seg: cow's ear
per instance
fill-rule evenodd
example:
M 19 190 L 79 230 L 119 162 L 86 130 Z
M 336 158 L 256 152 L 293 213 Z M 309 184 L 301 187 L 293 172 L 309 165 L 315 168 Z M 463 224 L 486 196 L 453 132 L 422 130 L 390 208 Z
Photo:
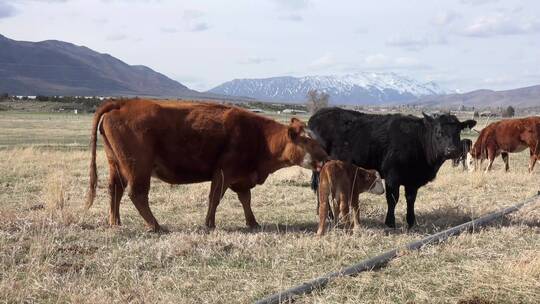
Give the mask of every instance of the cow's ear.
M 434 120 L 433 116 L 430 115 L 422 111 L 422 114 L 425 120 L 429 122 L 432 122 Z
M 297 117 L 292 117 L 290 122 L 290 126 L 297 126 L 301 128 L 305 128 L 306 126 L 306 124 L 302 121 L 296 118 Z
M 295 117 L 292 117 L 290 122 L 291 126 L 292 124 L 301 123 L 301 121 Z
M 300 136 L 301 132 L 301 128 L 300 128 L 297 126 L 292 125 L 288 127 L 288 137 L 293 141 L 294 141 Z
M 471 129 L 478 123 L 474 120 L 467 120 L 463 122 L 461 122 L 461 129 L 465 129 L 467 128 Z

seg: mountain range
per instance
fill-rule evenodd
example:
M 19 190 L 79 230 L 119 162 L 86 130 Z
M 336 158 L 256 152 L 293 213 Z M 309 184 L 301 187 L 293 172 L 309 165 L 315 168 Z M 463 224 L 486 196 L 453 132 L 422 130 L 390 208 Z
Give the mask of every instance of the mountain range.
M 56 40 L 48 40 L 39 42 L 17 41 L 0 35 L 0 93 L 7 93 L 11 95 L 61 95 L 140 96 L 222 100 L 237 101 L 251 101 L 255 100 L 304 103 L 309 89 L 317 89 L 330 94 L 330 103 L 346 105 L 359 104 L 383 105 L 394 104 L 416 104 L 429 107 L 457 107 L 461 106 L 492 107 L 512 105 L 516 107 L 540 107 L 540 85 L 504 91 L 478 90 L 463 94 L 448 93 L 433 82 L 424 83 L 393 73 L 383 73 L 363 72 L 341 75 L 294 77 L 289 76 L 255 79 L 237 79 L 226 82 L 206 92 L 197 92 L 170 78 L 143 65 L 130 65 L 108 54 L 99 53 L 87 47 Z
M 293 77 L 289 76 L 258 79 L 236 79 L 222 84 L 208 91 L 212 93 L 235 96 L 251 97 L 259 100 L 268 101 L 305 102 L 307 93 L 311 88 L 323 91 L 330 95 L 330 101 L 334 104 L 382 104 L 390 102 L 410 102 L 424 96 L 446 94 L 435 82 L 421 83 L 410 78 L 391 73 L 359 72 L 354 74 L 340 75 Z
M 190 89 L 176 81 L 143 65 L 130 65 L 108 54 L 99 53 L 83 46 L 79 46 L 66 42 L 54 40 L 49 40 L 38 42 L 16 41 L 0 35 L 0 92 L 6 92 L 12 95 L 87 95 L 126 96 L 199 97 L 199 93 Z
M 514 107 L 540 107 L 540 85 L 502 91 L 484 90 L 477 90 L 462 94 L 452 94 L 437 96 L 428 96 L 421 98 L 414 102 L 417 105 L 430 107 L 437 107 L 456 108 L 462 105 L 469 107 L 485 108 L 490 107 L 502 107 L 510 105 Z

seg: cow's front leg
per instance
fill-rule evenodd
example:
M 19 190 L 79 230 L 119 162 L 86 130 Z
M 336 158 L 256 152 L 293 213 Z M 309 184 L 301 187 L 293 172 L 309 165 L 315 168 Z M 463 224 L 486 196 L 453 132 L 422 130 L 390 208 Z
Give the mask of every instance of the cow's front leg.
M 417 194 L 418 188 L 414 187 L 405 187 L 405 193 L 407 204 L 407 213 L 406 217 L 409 228 L 409 229 L 413 227 L 416 223 L 415 219 L 415 215 L 414 206 Z
M 227 180 L 223 170 L 218 170 L 214 175 L 212 179 L 211 184 L 209 196 L 209 202 L 207 214 L 205 223 L 206 227 L 211 229 L 215 228 L 215 214 L 218 206 L 224 194 L 228 187 Z
M 240 201 L 242 205 L 244 212 L 246 223 L 247 226 L 251 229 L 255 229 L 260 227 L 256 220 L 251 208 L 251 194 L 250 190 L 243 190 L 245 191 L 241 191 L 237 192 L 238 198 Z
M 385 179 L 386 193 L 386 197 L 388 208 L 385 223 L 388 227 L 394 228 L 396 227 L 395 220 L 395 207 L 399 199 L 399 184 L 395 182 L 388 178 Z

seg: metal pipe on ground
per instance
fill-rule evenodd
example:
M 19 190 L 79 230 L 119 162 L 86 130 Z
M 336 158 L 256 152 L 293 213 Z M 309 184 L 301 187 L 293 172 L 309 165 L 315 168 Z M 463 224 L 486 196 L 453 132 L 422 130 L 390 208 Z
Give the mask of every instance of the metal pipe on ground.
M 540 191 L 536 195 L 517 204 L 492 213 L 488 214 L 476 219 L 448 229 L 432 235 L 420 240 L 412 242 L 401 248 L 397 248 L 386 252 L 382 254 L 342 269 L 338 271 L 329 273 L 320 277 L 283 291 L 271 295 L 255 302 L 257 304 L 270 304 L 287 302 L 293 301 L 295 297 L 310 293 L 315 290 L 324 288 L 330 281 L 338 277 L 355 275 L 362 272 L 371 270 L 382 267 L 391 260 L 398 256 L 399 252 L 403 250 L 419 250 L 424 246 L 435 242 L 440 243 L 445 241 L 450 237 L 471 229 L 482 226 L 496 219 L 516 211 L 525 206 L 539 201 Z

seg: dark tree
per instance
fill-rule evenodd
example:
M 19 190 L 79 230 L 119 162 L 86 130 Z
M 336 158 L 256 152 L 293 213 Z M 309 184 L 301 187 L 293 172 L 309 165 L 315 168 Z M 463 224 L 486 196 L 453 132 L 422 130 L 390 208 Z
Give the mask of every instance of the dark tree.
M 315 89 L 312 89 L 308 91 L 307 96 L 307 103 L 306 105 L 308 110 L 312 113 L 314 113 L 323 108 L 328 107 L 329 101 L 329 94 L 326 93 Z
M 503 117 L 513 117 L 515 114 L 515 110 L 512 106 L 508 106 L 507 108 L 503 110 L 501 114 L 502 114 Z

